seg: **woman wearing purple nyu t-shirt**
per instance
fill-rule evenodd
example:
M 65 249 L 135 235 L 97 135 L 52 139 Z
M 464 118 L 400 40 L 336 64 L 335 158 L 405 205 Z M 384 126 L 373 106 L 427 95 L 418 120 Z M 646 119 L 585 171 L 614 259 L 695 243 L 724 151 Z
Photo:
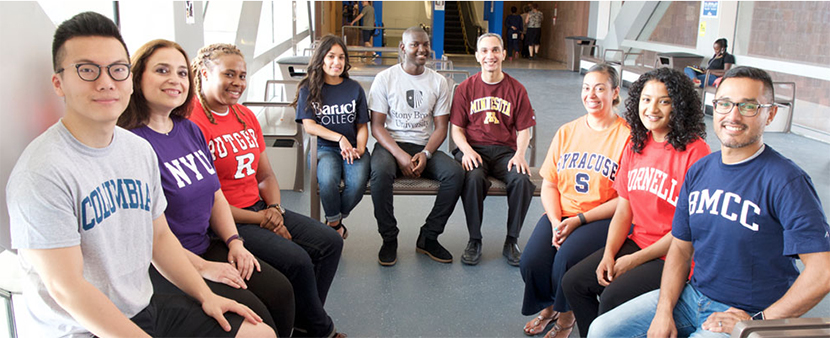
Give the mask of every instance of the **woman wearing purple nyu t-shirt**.
M 247 250 L 238 234 L 229 205 L 223 194 L 203 135 L 198 127 L 187 119 L 190 112 L 190 103 L 194 95 L 191 86 L 193 75 L 188 66 L 187 55 L 177 43 L 165 40 L 153 40 L 142 46 L 131 59 L 134 89 L 128 108 L 119 118 L 118 125 L 146 139 L 153 147 L 158 157 L 162 184 L 168 204 L 165 214 L 171 229 L 188 252 L 188 257 L 214 292 L 249 306 L 283 337 L 290 336 L 294 320 L 294 298 L 292 285 L 284 275 L 266 263 L 260 261 Z M 156 293 L 181 293 L 178 289 L 151 267 L 151 279 Z

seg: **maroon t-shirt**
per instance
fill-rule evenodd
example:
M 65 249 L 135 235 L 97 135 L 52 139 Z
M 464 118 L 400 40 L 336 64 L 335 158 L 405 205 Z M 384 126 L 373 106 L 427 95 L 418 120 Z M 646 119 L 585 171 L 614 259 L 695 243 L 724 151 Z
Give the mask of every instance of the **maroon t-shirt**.
M 516 142 L 517 132 L 535 125 L 535 116 L 526 91 L 525 87 L 516 80 L 504 72 L 504 78 L 498 84 L 488 84 L 483 81 L 480 72 L 467 79 L 458 86 L 453 97 L 450 120 L 452 124 L 465 129 L 468 143 L 472 145 L 501 145 L 510 147 L 516 151 L 517 146 Z

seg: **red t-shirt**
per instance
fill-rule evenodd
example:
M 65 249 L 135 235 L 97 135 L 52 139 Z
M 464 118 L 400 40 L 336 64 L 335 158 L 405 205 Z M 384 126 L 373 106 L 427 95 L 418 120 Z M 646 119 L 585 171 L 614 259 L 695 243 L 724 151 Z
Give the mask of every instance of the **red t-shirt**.
M 450 120 L 452 124 L 465 129 L 468 143 L 472 145 L 501 145 L 510 147 L 516 151 L 517 131 L 524 130 L 536 124 L 534 112 L 530 103 L 525 87 L 520 83 L 505 73 L 501 82 L 494 84 L 488 84 L 483 81 L 480 72 L 463 81 L 457 88 L 453 98 Z
M 699 138 L 686 146 L 686 150 L 681 152 L 676 150 L 666 142 L 654 142 L 650 133 L 641 154 L 634 153 L 630 147 L 626 148 L 614 187 L 620 196 L 630 201 L 632 216 L 633 230 L 629 237 L 642 249 L 651 245 L 670 232 L 678 196 L 686 173 L 689 167 L 699 159 L 709 154 L 710 150 L 706 142 Z
M 210 122 L 198 100 L 194 100 L 194 105 L 190 120 L 198 125 L 204 135 L 213 158 L 215 168 L 224 194 L 230 205 L 240 208 L 250 207 L 260 200 L 258 184 L 256 176 L 260 155 L 265 149 L 265 144 L 260 125 L 253 112 L 243 105 L 235 104 L 230 108 L 236 110 L 245 123 L 245 127 L 238 121 L 234 113 L 230 109 L 225 117 L 213 113 L 216 124 Z

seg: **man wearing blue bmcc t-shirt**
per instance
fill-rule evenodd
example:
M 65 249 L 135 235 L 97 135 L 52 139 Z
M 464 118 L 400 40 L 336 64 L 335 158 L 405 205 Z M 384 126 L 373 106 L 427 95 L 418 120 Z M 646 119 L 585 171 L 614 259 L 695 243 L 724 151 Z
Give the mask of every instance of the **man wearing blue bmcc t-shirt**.
M 791 318 L 801 316 L 821 301 L 830 291 L 830 228 L 810 177 L 794 163 L 763 143 L 763 130 L 777 114 L 771 78 L 764 70 L 748 67 L 737 67 L 728 71 L 719 86 L 714 103 L 714 130 L 722 144 L 721 150 L 704 157 L 689 169 L 679 196 L 672 227 L 673 238 L 662 275 L 661 288 L 634 299 L 597 318 L 588 330 L 589 337 L 674 336 L 727 337 L 738 321 Z M 796 258 L 801 259 L 805 267 L 800 275 L 795 263 Z M 695 263 L 694 273 L 687 283 L 692 257 Z

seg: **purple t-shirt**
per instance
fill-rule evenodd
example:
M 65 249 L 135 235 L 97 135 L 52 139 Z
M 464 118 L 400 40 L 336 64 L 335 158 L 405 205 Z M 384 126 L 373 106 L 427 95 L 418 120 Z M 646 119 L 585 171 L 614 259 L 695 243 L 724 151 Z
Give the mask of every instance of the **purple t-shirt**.
M 171 229 L 180 241 L 183 247 L 198 255 L 204 254 L 209 244 L 208 229 L 215 193 L 220 187 L 205 139 L 199 128 L 191 121 L 174 117 L 174 128 L 167 134 L 158 133 L 146 126 L 130 130 L 149 142 L 155 150 L 160 168 L 162 186 L 168 202 L 165 215 Z

